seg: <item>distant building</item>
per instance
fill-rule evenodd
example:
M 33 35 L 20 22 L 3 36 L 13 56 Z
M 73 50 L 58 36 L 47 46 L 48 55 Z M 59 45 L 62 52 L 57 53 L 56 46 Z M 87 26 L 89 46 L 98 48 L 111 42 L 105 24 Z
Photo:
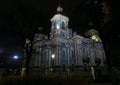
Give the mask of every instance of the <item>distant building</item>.
M 53 70 L 63 72 L 67 69 L 68 69 L 71 71 L 76 71 L 77 68 L 79 72 L 79 69 L 90 69 L 90 67 L 94 67 L 98 65 L 101 69 L 105 67 L 107 65 L 105 64 L 106 58 L 102 42 L 97 31 L 94 29 L 89 30 L 87 33 L 88 37 L 85 38 L 85 37 L 79 35 L 75 32 L 72 32 L 72 30 L 68 28 L 69 17 L 62 15 L 60 12 L 63 10 L 58 10 L 59 13 L 55 14 L 53 18 L 51 20 L 51 30 L 49 39 L 47 35 L 45 35 L 36 33 L 34 37 L 33 47 L 32 54 L 29 64 L 29 72 L 33 71 L 37 71 L 39 74 L 44 68 L 47 70 L 54 68 Z

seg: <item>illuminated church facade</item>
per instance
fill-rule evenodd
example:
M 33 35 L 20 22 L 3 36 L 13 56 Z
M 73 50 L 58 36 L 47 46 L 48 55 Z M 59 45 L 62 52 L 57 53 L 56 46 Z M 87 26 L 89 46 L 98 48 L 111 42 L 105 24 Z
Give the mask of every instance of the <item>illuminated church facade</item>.
M 49 71 L 49 68 L 53 68 L 58 70 L 62 72 L 68 69 L 71 71 L 74 69 L 94 67 L 98 65 L 99 65 L 99 67 L 103 68 L 107 65 L 105 65 L 106 58 L 104 48 L 101 39 L 100 39 L 98 31 L 97 31 L 94 29 L 92 29 L 87 32 L 89 37 L 85 37 L 77 34 L 76 32 L 72 32 L 72 30 L 68 28 L 69 19 L 68 17 L 61 14 L 62 13 L 56 13 L 51 20 L 51 30 L 49 39 L 47 35 L 45 35 L 37 33 L 35 34 L 34 38 L 32 54 L 29 64 L 29 67 L 31 67 L 31 71 L 32 70 L 36 68 L 40 70 L 41 72 L 42 68 L 47 68 Z

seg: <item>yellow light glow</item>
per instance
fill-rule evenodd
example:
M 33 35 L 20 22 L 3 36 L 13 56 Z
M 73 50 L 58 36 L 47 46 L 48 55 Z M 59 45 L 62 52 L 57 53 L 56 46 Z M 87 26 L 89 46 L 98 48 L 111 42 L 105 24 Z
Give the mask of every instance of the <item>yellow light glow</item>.
M 101 41 L 99 37 L 97 35 L 93 35 L 91 38 L 96 41 Z
M 99 39 L 97 38 L 94 40 L 99 41 Z
M 95 35 L 93 35 L 92 38 L 94 40 L 98 37 Z

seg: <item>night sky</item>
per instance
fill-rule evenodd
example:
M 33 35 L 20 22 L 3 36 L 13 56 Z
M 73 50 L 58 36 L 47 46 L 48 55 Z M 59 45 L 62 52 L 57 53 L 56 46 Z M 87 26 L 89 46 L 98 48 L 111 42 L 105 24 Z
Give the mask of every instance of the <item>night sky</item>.
M 11 56 L 18 55 L 19 57 L 23 57 L 23 52 L 24 48 L 25 38 L 32 38 L 35 32 L 36 33 L 37 32 L 47 34 L 50 32 L 51 25 L 50 20 L 56 13 L 56 9 L 58 5 L 58 3 L 60 3 L 62 8 L 63 8 L 63 14 L 69 17 L 70 21 L 69 22 L 69 28 L 73 29 L 73 31 L 77 31 L 78 34 L 83 35 L 84 35 L 85 31 L 86 31 L 90 28 L 88 24 L 92 21 L 95 25 L 95 29 L 97 29 L 100 33 L 103 36 L 101 36 L 105 44 L 107 44 L 108 54 L 110 56 L 119 56 L 120 58 L 119 50 L 120 52 L 120 44 L 119 46 L 120 40 L 120 32 L 118 31 L 120 26 L 119 25 L 119 5 L 117 4 L 118 2 L 111 0 L 105 1 L 104 6 L 104 14 L 105 12 L 104 18 L 106 19 L 103 19 L 103 16 L 99 8 L 99 3 L 102 3 L 101 0 L 97 0 L 98 2 L 95 2 L 95 0 L 48 0 L 1 0 L 0 3 L 0 62 L 6 62 Z M 43 28 L 40 32 L 38 29 L 39 27 Z M 104 22 L 104 24 L 101 28 L 101 22 Z

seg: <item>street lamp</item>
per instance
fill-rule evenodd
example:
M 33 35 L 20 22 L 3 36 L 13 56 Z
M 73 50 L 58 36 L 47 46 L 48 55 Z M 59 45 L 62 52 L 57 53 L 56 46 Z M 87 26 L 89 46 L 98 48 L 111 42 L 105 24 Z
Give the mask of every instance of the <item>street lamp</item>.
M 13 56 L 13 59 L 18 59 L 18 56 L 14 55 L 16 56 Z
M 54 66 L 54 60 L 55 56 L 56 55 L 52 54 L 52 70 Z
M 52 59 L 56 58 L 55 57 L 54 53 L 53 55 L 52 53 Z

